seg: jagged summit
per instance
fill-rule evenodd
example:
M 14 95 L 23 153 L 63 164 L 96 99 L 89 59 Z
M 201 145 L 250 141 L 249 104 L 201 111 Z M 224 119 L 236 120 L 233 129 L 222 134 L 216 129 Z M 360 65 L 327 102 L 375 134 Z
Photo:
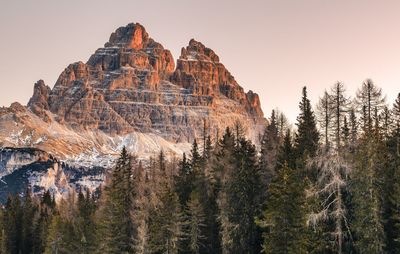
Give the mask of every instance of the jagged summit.
M 132 48 L 136 50 L 139 50 L 143 48 L 147 47 L 147 45 L 154 42 L 149 36 L 145 29 L 141 24 L 137 23 L 131 23 L 126 26 L 118 28 L 115 32 L 112 33 L 109 40 L 105 45 L 105 47 L 117 47 Z
M 175 68 L 174 60 L 170 51 L 151 38 L 143 26 L 137 23 L 132 23 L 115 30 L 103 48 L 97 49 L 87 62 L 77 62 L 69 65 L 60 75 L 52 90 L 40 79 L 34 86 L 33 95 L 28 104 L 28 110 L 1 110 L 0 115 L 9 116 L 0 118 L 0 125 L 13 129 L 0 134 L 0 141 L 10 146 L 18 146 L 22 143 L 48 151 L 55 148 L 64 147 L 55 153 L 63 159 L 74 158 L 83 154 L 90 154 L 94 148 L 100 155 L 116 151 L 120 143 L 126 143 L 127 147 L 143 156 L 161 149 L 177 154 L 185 151 L 192 139 L 202 137 L 204 124 L 208 127 L 208 134 L 214 137 L 228 126 L 232 126 L 238 121 L 248 130 L 247 135 L 255 141 L 264 126 L 264 119 L 258 96 L 250 90 L 247 94 L 222 63 L 215 52 L 193 38 L 182 51 Z M 10 124 L 8 119 L 17 119 L 18 124 Z M 5 136 L 10 132 L 14 133 L 12 138 Z
M 253 116 L 263 117 L 263 113 L 261 109 L 261 105 L 257 94 L 251 91 L 245 93 L 242 87 L 237 83 L 235 79 L 220 61 L 219 57 L 214 51 L 195 39 L 191 39 L 188 46 L 186 48 L 182 48 L 180 57 L 177 61 L 177 66 L 175 71 L 171 78 L 172 82 L 184 88 L 190 89 L 195 94 L 212 96 L 214 97 L 223 96 L 238 102 L 245 107 L 247 112 L 250 112 Z
M 99 185 L 105 178 L 102 170 L 86 171 L 97 167 L 108 168 L 113 164 L 113 160 L 124 146 L 141 159 L 148 159 L 162 149 L 168 157 L 179 156 L 184 152 L 189 152 L 194 139 L 208 134 L 214 139 L 227 128 L 239 123 L 247 130 L 246 135 L 256 143 L 265 123 L 258 95 L 250 91 L 246 93 L 222 63 L 214 51 L 194 39 L 190 40 L 189 45 L 183 49 L 176 65 L 170 51 L 151 38 L 142 25 L 133 23 L 119 28 L 113 32 L 105 46 L 96 50 L 86 63 L 78 62 L 68 65 L 60 75 L 52 89 L 41 79 L 34 84 L 33 94 L 26 107 L 18 103 L 14 103 L 8 108 L 4 107 L 0 108 L 0 155 L 7 159 L 0 171 L 6 181 L 13 181 L 23 170 L 32 189 L 52 189 L 54 193 L 63 194 L 65 190 L 82 186 L 92 189 Z M 51 160 L 41 161 L 36 157 L 18 150 L 3 150 L 4 147 L 40 149 L 61 161 L 56 163 Z M 0 191 L 9 186 L 2 181 L 0 185 Z
M 182 48 L 181 51 L 181 55 L 179 59 L 188 60 L 196 60 L 211 61 L 215 63 L 219 63 L 219 58 L 212 49 L 208 48 L 203 44 L 200 42 L 192 38 L 189 42 L 188 46 L 186 48 Z

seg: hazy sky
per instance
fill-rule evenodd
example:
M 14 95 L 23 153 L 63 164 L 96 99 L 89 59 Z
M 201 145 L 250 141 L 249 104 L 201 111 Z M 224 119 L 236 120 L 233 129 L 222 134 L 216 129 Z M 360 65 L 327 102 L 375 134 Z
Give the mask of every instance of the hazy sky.
M 351 95 L 365 78 L 371 78 L 384 89 L 391 104 L 400 89 L 400 1 L 378 0 L 249 0 L 245 1 L 231 0 L 208 0 L 204 1 L 178 0 L 157 0 L 147 1 L 125 0 L 106 1 L 100 0 L 30 0 L 18 1 L 0 0 L 0 105 L 8 106 L 11 102 L 16 101 L 26 104 L 32 93 L 34 82 L 41 78 L 52 88 L 59 75 L 68 64 L 79 60 L 86 61 L 91 54 L 105 43 L 116 28 L 131 22 L 138 22 L 144 25 L 151 37 L 172 51 L 175 59 L 179 56 L 181 47 L 186 46 L 191 38 L 195 38 L 214 50 L 228 69 L 246 91 L 250 89 L 259 94 L 265 114 L 269 115 L 272 108 L 278 107 L 294 120 L 297 114 L 302 86 L 307 85 L 313 105 L 324 90 L 338 80 L 344 82 Z

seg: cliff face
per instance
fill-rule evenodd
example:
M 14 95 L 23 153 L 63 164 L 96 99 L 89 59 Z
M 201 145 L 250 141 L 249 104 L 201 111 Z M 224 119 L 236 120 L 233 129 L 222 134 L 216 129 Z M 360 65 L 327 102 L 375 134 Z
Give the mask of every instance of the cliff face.
M 42 193 L 46 190 L 50 190 L 55 196 L 57 200 L 62 197 L 65 197 L 73 189 L 78 189 L 83 188 L 95 191 L 104 180 L 105 170 L 101 168 L 85 169 L 87 168 L 75 168 L 64 165 L 51 155 L 44 151 L 33 148 L 0 148 L 0 204 L 5 202 L 9 193 L 24 193 L 28 187 L 34 194 Z
M 240 103 L 248 113 L 254 117 L 263 117 L 263 113 L 261 107 L 258 95 L 250 91 L 246 94 L 242 87 L 238 84 L 234 78 L 221 62 L 219 62 L 219 58 L 214 51 L 206 47 L 202 43 L 191 39 L 187 48 L 182 48 L 180 57 L 177 61 L 177 67 L 174 73 L 171 77 L 171 81 L 180 86 L 189 90 L 194 94 L 215 97 L 226 97 L 226 98 Z
M 34 92 L 27 108 L 15 102 L 10 108 L 0 108 L 0 147 L 35 147 L 54 154 L 57 158 L 78 165 L 92 166 L 97 164 L 106 167 L 113 163 L 111 159 L 124 145 L 141 158 L 146 158 L 162 149 L 168 155 L 178 155 L 189 150 L 193 139 L 203 136 L 205 126 L 207 134 L 214 138 L 223 133 L 226 127 L 232 127 L 239 122 L 244 128 L 248 137 L 257 142 L 265 121 L 258 96 L 251 91 L 245 93 L 243 89 L 220 61 L 216 53 L 199 42 L 192 39 L 187 47 L 183 48 L 176 67 L 171 52 L 152 39 L 141 24 L 130 24 L 116 30 L 102 48 L 97 49 L 86 63 L 78 62 L 69 65 L 60 75 L 52 89 L 40 79 L 34 86 Z
M 256 142 L 263 130 L 265 120 L 261 109 L 258 95 L 250 91 L 246 93 L 220 61 L 215 52 L 196 40 L 190 40 L 189 45 L 183 49 L 176 66 L 170 51 L 152 39 L 141 24 L 130 24 L 116 30 L 105 45 L 97 50 L 86 63 L 78 62 L 69 65 L 60 75 L 52 89 L 40 79 L 34 86 L 33 96 L 26 107 L 14 102 L 9 108 L 0 108 L 0 203 L 8 192 L 23 192 L 28 185 L 39 192 L 50 188 L 59 198 L 73 188 L 85 187 L 94 190 L 104 179 L 104 170 L 112 166 L 115 158 L 124 146 L 141 159 L 147 159 L 162 149 L 167 156 L 178 156 L 190 150 L 192 139 L 202 137 L 205 129 L 213 139 L 222 134 L 226 127 L 232 127 L 237 123 L 241 124 L 249 138 Z
M 204 123 L 208 127 L 210 134 L 215 134 L 218 129 L 221 133 L 226 127 L 239 122 L 249 130 L 249 136 L 256 136 L 263 122 L 263 116 L 258 95 L 250 91 L 246 94 L 213 51 L 193 39 L 187 47 L 183 49 L 176 68 L 170 51 L 150 38 L 144 27 L 139 24 L 130 24 L 116 29 L 104 47 L 97 50 L 89 59 L 87 63 L 79 62 L 70 65 L 62 72 L 51 92 L 40 80 L 35 86 L 35 93 L 28 105 L 32 111 L 47 121 L 46 109 L 56 115 L 57 122 L 69 125 L 75 129 L 91 129 L 100 130 L 111 135 L 124 135 L 134 132 L 153 133 L 173 142 L 190 142 L 196 137 L 202 136 Z

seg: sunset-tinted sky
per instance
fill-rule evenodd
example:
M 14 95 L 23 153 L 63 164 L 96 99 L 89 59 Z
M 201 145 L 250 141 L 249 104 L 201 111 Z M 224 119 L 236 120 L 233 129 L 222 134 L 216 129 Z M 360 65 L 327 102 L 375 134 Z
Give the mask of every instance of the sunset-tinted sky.
M 41 78 L 52 88 L 60 72 L 70 63 L 81 60 L 86 61 L 91 54 L 105 43 L 116 28 L 131 22 L 139 22 L 145 26 L 151 37 L 172 51 L 175 58 L 179 56 L 181 47 L 186 46 L 191 38 L 195 38 L 214 50 L 239 83 L 246 91 L 250 89 L 259 94 L 265 114 L 269 115 L 272 108 L 278 107 L 294 121 L 298 111 L 298 104 L 302 86 L 307 85 L 313 105 L 323 92 L 338 80 L 344 82 L 351 95 L 365 78 L 371 78 L 384 89 L 391 104 L 400 89 L 400 1 L 393 0 L 249 0 L 245 1 L 231 0 L 208 0 L 204 1 L 178 0 L 157 0 L 147 1 L 125 0 L 108 1 L 98 0 L 35 0 L 13 1 L 0 0 L 0 56 L 0 105 L 7 106 L 14 100 L 26 104 L 32 93 L 34 82 Z

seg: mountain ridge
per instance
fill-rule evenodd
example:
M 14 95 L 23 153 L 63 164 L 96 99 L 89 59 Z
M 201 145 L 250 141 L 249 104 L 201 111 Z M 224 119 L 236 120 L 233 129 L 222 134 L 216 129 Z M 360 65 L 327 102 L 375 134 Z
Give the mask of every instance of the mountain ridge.
M 103 47 L 96 50 L 85 63 L 80 61 L 68 65 L 62 72 L 52 89 L 42 80 L 35 82 L 33 94 L 26 107 L 17 102 L 8 107 L 0 108 L 0 147 L 28 147 L 40 149 L 52 155 L 63 163 L 77 167 L 89 168 L 94 167 L 111 168 L 115 157 L 124 146 L 141 159 L 147 159 L 161 150 L 169 157 L 179 156 L 189 151 L 193 140 L 208 135 L 215 141 L 226 127 L 232 127 L 238 123 L 244 128 L 246 136 L 257 143 L 265 125 L 265 120 L 258 95 L 251 91 L 245 92 L 232 75 L 220 61 L 218 56 L 214 51 L 198 41 L 191 39 L 186 47 L 182 48 L 180 57 L 175 62 L 170 51 L 151 38 L 143 26 L 137 23 L 131 23 L 115 30 Z

